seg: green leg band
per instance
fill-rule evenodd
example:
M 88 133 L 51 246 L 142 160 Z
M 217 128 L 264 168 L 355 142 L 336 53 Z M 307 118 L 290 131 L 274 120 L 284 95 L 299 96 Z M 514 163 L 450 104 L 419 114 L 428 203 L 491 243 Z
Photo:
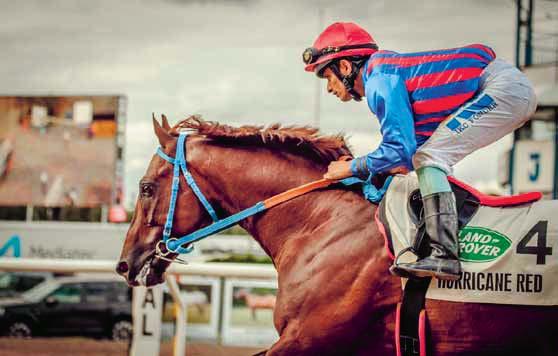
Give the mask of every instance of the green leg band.
M 417 170 L 417 174 L 421 193 L 422 197 L 424 197 L 435 193 L 448 192 L 452 191 L 445 172 L 439 168 L 426 166 L 428 167 L 423 167 Z

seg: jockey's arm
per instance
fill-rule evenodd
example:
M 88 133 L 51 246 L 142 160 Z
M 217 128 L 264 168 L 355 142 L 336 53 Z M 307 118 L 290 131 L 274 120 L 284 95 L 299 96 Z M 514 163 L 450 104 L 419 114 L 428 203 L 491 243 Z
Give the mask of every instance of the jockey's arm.
M 375 113 L 379 120 L 383 139 L 379 147 L 374 151 L 366 155 L 354 159 L 351 164 L 351 170 L 353 175 L 364 178 L 380 173 L 399 171 L 412 170 L 412 157 L 416 150 L 416 143 L 413 116 L 409 96 L 402 78 L 398 75 L 377 73 L 368 79 L 365 90 L 369 107 Z

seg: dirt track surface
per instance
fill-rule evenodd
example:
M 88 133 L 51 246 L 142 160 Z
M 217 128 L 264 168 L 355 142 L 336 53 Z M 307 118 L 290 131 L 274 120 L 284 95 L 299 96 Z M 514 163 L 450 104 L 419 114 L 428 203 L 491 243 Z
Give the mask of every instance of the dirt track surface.
M 5 356 L 77 356 L 127 356 L 128 347 L 127 343 L 80 338 L 42 338 L 26 340 L 6 338 L 0 338 L 0 355 Z M 263 348 L 229 347 L 225 347 L 211 344 L 195 343 L 190 342 L 186 344 L 186 356 L 247 356 L 263 350 Z M 160 356 L 172 356 L 172 343 L 165 343 L 161 345 Z

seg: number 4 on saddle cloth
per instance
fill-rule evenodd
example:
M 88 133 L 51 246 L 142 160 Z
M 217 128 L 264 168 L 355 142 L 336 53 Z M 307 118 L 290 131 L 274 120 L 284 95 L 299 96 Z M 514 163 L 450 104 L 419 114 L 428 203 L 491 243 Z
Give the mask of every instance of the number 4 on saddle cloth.
M 532 305 L 558 305 L 558 260 L 555 255 L 558 251 L 558 200 L 540 200 L 541 193 L 531 193 L 508 197 L 487 196 L 451 176 L 450 184 L 455 195 L 459 219 L 459 256 L 463 271 L 460 281 L 442 281 L 435 279 L 431 281 L 426 298 L 465 302 Z M 428 254 L 429 243 L 420 243 L 426 238 L 422 214 L 422 202 L 416 174 L 395 175 L 377 210 L 376 221 L 384 235 L 388 253 L 397 262 L 413 262 L 420 255 Z M 407 279 L 402 279 L 404 286 Z
M 402 278 L 403 297 L 397 308 L 396 323 L 396 339 L 397 355 L 427 355 L 425 298 L 460 302 L 558 306 L 558 260 L 554 254 L 558 252 L 558 200 L 541 200 L 541 193 L 530 193 L 509 197 L 487 196 L 453 177 L 448 177 L 455 196 L 459 220 L 459 256 L 462 266 L 462 279 L 455 281 L 443 281 L 431 278 L 411 279 Z M 376 221 L 385 239 L 386 250 L 395 263 L 415 261 L 418 256 L 427 256 L 430 252 L 429 238 L 425 232 L 421 197 L 417 177 L 412 174 L 394 176 L 376 212 Z

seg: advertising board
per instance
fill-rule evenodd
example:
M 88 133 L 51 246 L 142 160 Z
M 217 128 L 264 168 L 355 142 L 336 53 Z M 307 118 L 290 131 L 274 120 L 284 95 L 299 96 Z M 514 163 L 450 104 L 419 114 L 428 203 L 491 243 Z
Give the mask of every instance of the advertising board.
M 122 166 L 123 128 L 125 98 L 120 96 L 3 96 L 0 99 L 0 206 L 19 206 L 28 205 L 52 207 L 72 206 L 85 207 L 119 204 L 122 193 Z

